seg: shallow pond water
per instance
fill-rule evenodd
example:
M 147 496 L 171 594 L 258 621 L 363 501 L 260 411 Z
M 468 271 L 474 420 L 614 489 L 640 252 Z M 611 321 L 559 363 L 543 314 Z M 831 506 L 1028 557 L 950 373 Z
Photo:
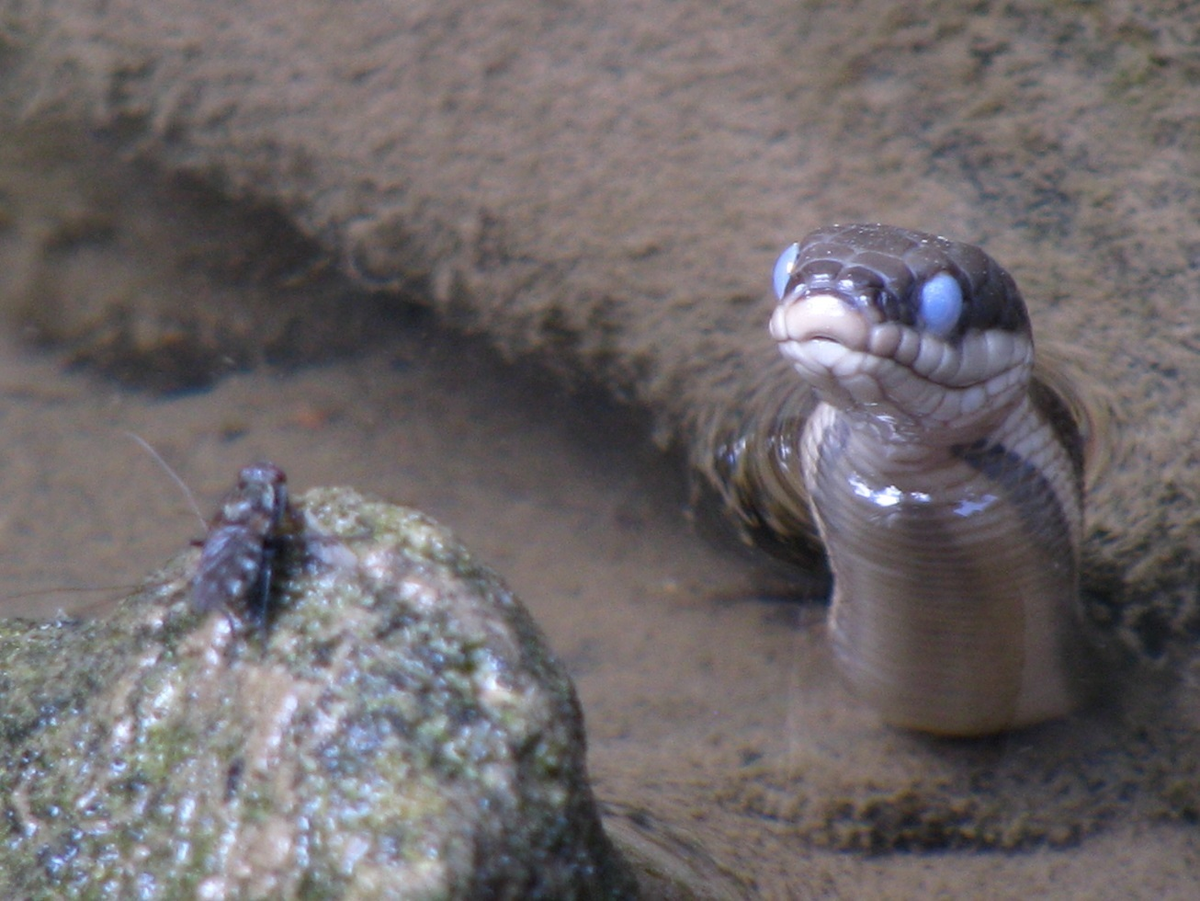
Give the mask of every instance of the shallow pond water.
M 768 760 L 777 777 L 794 769 L 797 804 L 813 774 L 863 766 L 898 740 L 846 695 L 833 674 L 823 639 L 823 607 L 819 599 L 779 600 L 776 574 L 695 529 L 681 462 L 652 448 L 644 419 L 591 396 L 563 394 L 546 380 L 493 361 L 477 342 L 420 328 L 402 330 L 360 357 L 285 372 L 265 368 L 225 378 L 209 390 L 163 397 L 123 390 L 89 373 L 66 371 L 57 358 L 7 344 L 0 369 L 0 419 L 4 424 L 0 566 L 10 614 L 51 615 L 60 608 L 101 614 L 106 604 L 201 532 L 199 523 L 174 483 L 127 432 L 151 444 L 190 487 L 206 516 L 244 463 L 267 457 L 285 468 L 295 489 L 340 483 L 423 509 L 454 529 L 472 550 L 498 570 L 530 608 L 576 679 L 587 717 L 590 766 L 600 798 L 612 803 L 616 820 L 657 845 L 689 852 L 737 878 L 749 897 L 1017 897 L 1042 893 L 1095 897 L 1184 897 L 1200 888 L 1200 862 L 1194 825 L 1113 820 L 1104 830 L 1060 847 L 998 852 L 864 854 L 820 849 L 747 789 L 748 772 Z M 1020 759 L 1020 739 L 997 749 L 998 760 Z M 847 771 L 847 783 L 870 775 Z
M 53 135 L 1 146 L 0 292 L 11 326 L 0 337 L 0 582 L 7 615 L 53 616 L 60 609 L 97 615 L 204 529 L 175 482 L 133 436 L 149 444 L 189 487 L 206 518 L 244 465 L 266 457 L 286 469 L 293 489 L 341 484 L 422 509 L 449 526 L 521 596 L 574 676 L 587 719 L 590 770 L 612 827 L 641 851 L 670 857 L 703 888 L 728 885 L 734 897 L 1192 897 L 1200 887 L 1195 703 L 1176 703 L 1165 730 L 1137 726 L 1138 700 L 991 743 L 939 744 L 886 729 L 848 695 L 835 675 L 825 640 L 823 589 L 818 579 L 791 578 L 735 545 L 693 502 L 682 456 L 655 448 L 649 417 L 582 388 L 573 392 L 531 364 L 505 365 L 477 338 L 466 337 L 394 297 L 364 297 L 317 273 L 323 265 L 271 215 L 234 209 L 202 186 L 166 186 Z M 104 334 L 105 315 L 128 315 L 151 354 L 141 360 L 71 350 L 79 335 Z M 214 360 L 224 373 L 204 389 L 164 394 L 122 387 L 95 367 L 145 385 L 174 384 L 189 374 L 147 368 L 178 359 Z M 255 356 L 255 335 L 293 341 L 287 368 Z M 182 328 L 208 355 L 172 354 Z M 302 359 L 328 340 L 335 345 L 319 365 Z M 241 342 L 221 359 L 223 329 Z M 35 351 L 32 341 L 57 337 L 58 349 Z

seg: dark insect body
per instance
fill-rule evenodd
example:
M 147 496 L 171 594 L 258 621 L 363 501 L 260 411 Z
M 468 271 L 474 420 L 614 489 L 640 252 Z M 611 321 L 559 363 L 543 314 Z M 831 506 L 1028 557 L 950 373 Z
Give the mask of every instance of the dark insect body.
M 202 544 L 201 556 L 191 583 L 193 608 L 203 612 L 219 608 L 244 611 L 261 623 L 266 621 L 269 610 L 273 567 L 282 546 L 288 538 L 287 520 L 291 518 L 285 472 L 270 462 L 261 462 L 242 468 L 236 487 L 225 497 L 219 510 L 209 524 L 208 534 Z

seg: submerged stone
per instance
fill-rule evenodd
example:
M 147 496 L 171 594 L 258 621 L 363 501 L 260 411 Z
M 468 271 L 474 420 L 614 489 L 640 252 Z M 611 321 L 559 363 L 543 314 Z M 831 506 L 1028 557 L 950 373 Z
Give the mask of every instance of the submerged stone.
M 206 611 L 191 600 L 199 550 L 183 552 L 103 621 L 0 622 L 3 703 L 0 707 L 0 781 L 8 829 L 0 850 L 0 897 L 203 897 L 605 898 L 634 896 L 632 879 L 601 829 L 586 774 L 584 726 L 573 686 L 526 611 L 498 579 L 426 516 L 339 489 L 317 489 L 295 501 L 292 532 L 278 542 L 265 619 L 237 602 Z

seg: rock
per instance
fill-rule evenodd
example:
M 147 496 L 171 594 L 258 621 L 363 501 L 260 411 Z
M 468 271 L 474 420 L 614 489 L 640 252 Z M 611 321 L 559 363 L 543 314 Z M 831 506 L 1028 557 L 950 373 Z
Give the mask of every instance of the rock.
M 341 489 L 316 489 L 298 498 L 295 532 L 281 539 L 265 621 L 241 598 L 208 612 L 197 609 L 190 589 L 199 551 L 184 551 L 103 621 L 5 622 L 0 628 L 4 703 L 0 712 L 0 778 L 9 829 L 0 853 L 0 895 L 7 897 L 204 897 L 606 898 L 635 896 L 631 876 L 603 833 L 587 779 L 583 722 L 572 684 L 528 614 L 501 582 L 428 517 Z

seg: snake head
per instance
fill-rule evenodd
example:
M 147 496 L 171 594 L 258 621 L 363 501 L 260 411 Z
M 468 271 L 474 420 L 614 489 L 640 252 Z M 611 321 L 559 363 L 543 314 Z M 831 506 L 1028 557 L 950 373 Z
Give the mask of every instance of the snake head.
M 917 431 L 940 437 L 937 443 L 960 443 L 984 432 L 1026 393 L 1034 354 L 1028 314 L 1017 286 L 1009 274 L 979 248 L 931 235 L 884 225 L 854 224 L 823 227 L 785 250 L 775 266 L 774 281 L 779 303 L 771 320 L 771 331 L 782 353 L 825 402 L 844 410 L 856 411 L 908 434 Z

